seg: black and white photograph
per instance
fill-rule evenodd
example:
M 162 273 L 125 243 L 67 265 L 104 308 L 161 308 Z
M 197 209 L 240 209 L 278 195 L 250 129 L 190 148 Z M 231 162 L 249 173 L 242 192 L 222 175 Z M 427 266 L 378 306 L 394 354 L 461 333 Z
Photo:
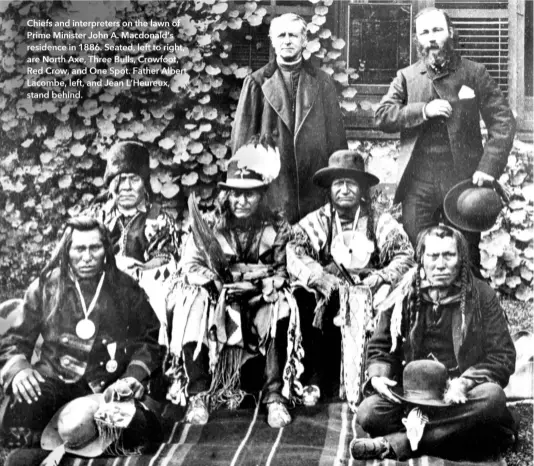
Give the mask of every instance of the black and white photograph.
M 520 466 L 533 464 L 534 362 L 534 147 L 533 0 L 0 0 L 0 466 Z

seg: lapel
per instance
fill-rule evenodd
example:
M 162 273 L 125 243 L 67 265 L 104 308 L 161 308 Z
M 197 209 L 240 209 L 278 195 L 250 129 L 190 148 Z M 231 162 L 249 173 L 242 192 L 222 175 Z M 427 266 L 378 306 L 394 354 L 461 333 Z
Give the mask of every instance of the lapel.
M 319 93 L 319 84 L 316 77 L 309 73 L 307 66 L 303 65 L 297 89 L 296 104 L 295 129 L 295 139 L 303 125 L 304 122 L 311 110 Z
M 432 80 L 433 86 L 436 92 L 440 98 L 448 101 L 453 108 L 453 114 L 451 118 L 447 119 L 447 123 L 450 128 L 457 120 L 454 116 L 455 105 L 458 101 L 458 93 L 461 87 L 462 83 L 461 73 L 459 69 L 461 65 L 461 59 L 459 56 L 455 56 L 446 71 L 441 73 L 434 73 L 432 70 L 428 71 L 430 79 Z
M 265 80 L 262 86 L 262 90 L 265 98 L 273 109 L 284 123 L 292 134 L 293 130 L 293 117 L 289 95 L 280 71 L 277 66 L 275 71 L 269 78 Z
M 408 95 L 411 102 L 428 102 L 432 100 L 433 96 L 433 83 L 428 74 L 426 67 L 422 61 L 418 61 L 414 70 L 414 77 L 412 85 L 409 86 Z

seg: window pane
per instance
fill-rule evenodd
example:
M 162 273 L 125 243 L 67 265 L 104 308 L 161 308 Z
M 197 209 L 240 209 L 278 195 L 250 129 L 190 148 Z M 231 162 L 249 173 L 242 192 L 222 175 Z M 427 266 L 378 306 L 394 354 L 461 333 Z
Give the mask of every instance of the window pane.
M 263 24 L 256 27 L 252 27 L 244 23 L 242 28 L 236 31 L 231 31 L 226 39 L 232 44 L 232 49 L 230 53 L 230 63 L 236 63 L 240 66 L 249 66 L 254 70 L 258 69 L 267 64 L 269 60 L 270 42 L 268 35 L 269 25 Z
M 356 83 L 367 84 L 389 84 L 398 70 L 410 65 L 411 19 L 411 4 L 357 4 L 349 6 L 349 66 L 359 70 L 360 79 Z

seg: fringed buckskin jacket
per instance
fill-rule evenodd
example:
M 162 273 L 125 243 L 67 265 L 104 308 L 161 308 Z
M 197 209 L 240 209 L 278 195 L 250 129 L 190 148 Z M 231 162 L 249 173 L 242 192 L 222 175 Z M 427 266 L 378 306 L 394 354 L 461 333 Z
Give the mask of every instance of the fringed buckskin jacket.
M 112 284 L 107 273 L 101 292 L 90 317 L 96 328 L 94 336 L 85 340 L 76 335 L 76 326 L 84 317 L 81 302 L 74 283 L 68 276 L 65 280 L 64 294 L 61 304 L 52 317 L 48 318 L 52 308 L 57 306 L 56 297 L 60 279 L 59 269 L 54 269 L 43 285 L 36 279 L 25 293 L 20 324 L 13 327 L 4 335 L 0 343 L 0 378 L 4 390 L 10 385 L 13 378 L 19 371 L 29 367 L 36 342 L 39 335 L 43 336 L 40 359 L 33 365 L 42 375 L 62 380 L 66 383 L 73 383 L 85 379 L 95 393 L 100 392 L 119 378 L 132 376 L 143 382 L 162 364 L 163 353 L 158 341 L 159 324 L 143 292 L 131 277 L 118 271 L 117 281 Z M 116 369 L 108 372 L 106 365 L 113 358 L 117 363 Z
M 514 345 L 509 333 L 504 312 L 494 291 L 489 285 L 481 280 L 474 278 L 467 291 L 465 310 L 465 331 L 462 333 L 462 318 L 459 300 L 453 300 L 444 306 L 443 312 L 452 312 L 452 329 L 451 338 L 460 376 L 471 379 L 478 383 L 493 382 L 503 387 L 507 385 L 510 375 L 514 372 L 516 355 Z M 367 365 L 369 380 L 374 376 L 384 376 L 401 382 L 403 366 L 415 359 L 421 359 L 420 351 L 425 331 L 425 307 L 433 304 L 423 302 L 421 311 L 416 314 L 413 324 L 409 325 L 410 308 L 413 304 L 413 298 L 416 268 L 408 272 L 399 285 L 390 295 L 384 303 L 377 328 L 368 345 L 368 360 Z
M 214 285 L 215 273 L 210 269 L 202 248 L 197 247 L 192 233 L 184 244 L 181 275 L 168 297 L 167 307 L 172 313 L 172 322 L 170 342 L 171 368 L 167 373 L 173 382 L 169 390 L 168 398 L 175 403 L 184 403 L 185 379 L 181 378 L 180 358 L 184 344 L 197 342 L 194 358 L 198 355 L 202 343 L 208 347 L 210 370 L 217 378 L 216 368 L 222 349 L 226 346 L 243 348 L 247 354 L 265 353 L 268 342 L 276 335 L 277 320 L 289 317 L 287 360 L 283 372 L 284 383 L 282 394 L 291 402 L 293 392 L 301 390 L 298 379 L 302 371 L 301 359 L 303 354 L 298 309 L 288 286 L 286 266 L 286 245 L 290 235 L 290 226 L 282 219 L 274 221 L 249 222 L 247 228 L 240 230 L 234 227 L 222 227 L 212 220 L 214 234 L 228 262 L 233 281 L 218 292 Z M 236 287 L 242 291 L 236 293 Z
M 333 221 L 331 205 L 327 204 L 319 209 L 309 214 L 301 220 L 293 228 L 293 239 L 288 245 L 288 271 L 290 275 L 297 279 L 300 285 L 307 286 L 311 274 L 325 271 L 337 276 L 338 272 L 330 253 L 332 241 L 339 232 L 335 221 Z M 378 274 L 386 284 L 394 285 L 413 264 L 414 251 L 405 232 L 401 226 L 390 213 L 377 213 L 376 209 L 372 208 L 368 214 L 363 213 L 358 220 L 355 230 L 364 233 L 368 239 L 374 243 L 375 249 L 370 258 L 366 271 Z M 348 270 L 352 274 L 358 274 L 360 270 Z M 352 224 L 346 224 L 344 230 L 352 228 Z

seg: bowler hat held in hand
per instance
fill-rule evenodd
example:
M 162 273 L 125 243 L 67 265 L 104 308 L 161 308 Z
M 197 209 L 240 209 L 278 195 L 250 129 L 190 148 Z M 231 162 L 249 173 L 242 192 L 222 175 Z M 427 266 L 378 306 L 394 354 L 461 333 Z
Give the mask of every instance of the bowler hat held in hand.
M 444 201 L 444 213 L 448 220 L 455 226 L 460 229 L 465 231 L 480 232 L 488 230 L 494 225 L 506 199 L 503 191 L 499 184 L 496 182 L 490 186 L 485 185 L 481 187 L 475 185 L 469 180 L 465 180 L 454 186 L 446 195 Z
M 445 366 L 439 362 L 430 360 L 419 360 L 408 363 L 405 367 L 403 373 L 403 385 L 402 390 L 397 387 L 393 387 L 393 393 L 400 399 L 406 402 L 417 405 L 433 407 L 444 407 L 450 405 L 443 400 L 443 397 L 447 386 L 448 376 L 448 372 Z

